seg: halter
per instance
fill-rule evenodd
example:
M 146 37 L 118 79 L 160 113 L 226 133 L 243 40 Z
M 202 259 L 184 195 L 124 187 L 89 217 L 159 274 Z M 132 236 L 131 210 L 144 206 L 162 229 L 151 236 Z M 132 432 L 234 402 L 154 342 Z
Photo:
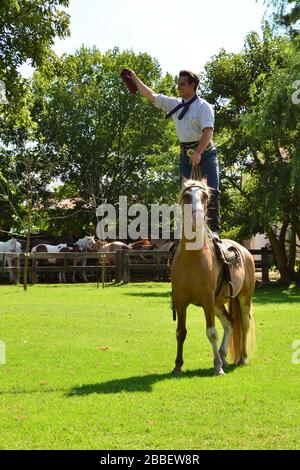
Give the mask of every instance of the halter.
M 181 204 L 183 198 L 186 192 L 193 188 L 197 188 L 202 191 L 206 192 L 206 190 L 197 184 L 193 184 L 189 186 L 183 190 L 181 195 L 180 196 L 179 200 L 179 204 Z

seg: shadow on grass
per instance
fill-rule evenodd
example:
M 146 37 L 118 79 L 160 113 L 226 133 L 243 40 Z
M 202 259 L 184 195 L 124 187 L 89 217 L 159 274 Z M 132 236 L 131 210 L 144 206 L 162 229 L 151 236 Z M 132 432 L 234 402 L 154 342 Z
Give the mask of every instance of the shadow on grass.
M 283 303 L 295 303 L 300 302 L 300 288 L 294 286 L 290 287 L 286 284 L 280 284 L 270 285 L 264 284 L 266 285 L 257 286 L 253 296 L 253 299 L 256 304 Z
M 300 302 L 300 288 L 295 286 L 289 286 L 286 284 L 275 283 L 273 284 L 257 284 L 253 297 L 254 302 L 258 304 L 281 303 L 295 303 Z M 123 292 L 122 295 L 133 297 L 160 298 L 171 298 L 171 287 L 166 291 L 153 292 L 150 288 L 146 290 L 139 290 L 135 292 Z M 116 287 L 120 286 L 125 284 L 115 284 Z M 138 287 L 142 287 L 142 284 Z
M 121 379 L 117 379 L 101 383 L 87 384 L 69 389 L 65 387 L 54 387 L 27 389 L 14 389 L 0 390 L 0 396 L 9 395 L 16 396 L 53 393 L 64 393 L 64 397 L 85 396 L 93 394 L 115 394 L 125 392 L 135 393 L 142 392 L 152 392 L 153 384 L 167 380 L 177 381 L 183 379 L 202 378 L 206 377 L 217 380 L 222 380 L 222 377 L 215 377 L 213 373 L 213 369 L 198 369 L 184 372 L 178 377 L 173 376 L 171 373 L 157 374 L 153 374 L 142 376 L 138 376 Z M 226 375 L 231 373 L 239 366 L 233 365 L 229 365 L 225 371 Z
M 176 380 L 197 378 L 198 377 L 203 378 L 208 377 L 221 380 L 223 379 L 220 377 L 214 377 L 213 373 L 213 369 L 201 369 L 184 372 L 180 377 L 173 377 L 171 373 L 159 374 L 154 374 L 142 376 L 131 377 L 123 379 L 117 379 L 101 383 L 89 384 L 85 384 L 79 387 L 75 387 L 66 395 L 67 397 L 78 396 L 84 396 L 96 393 L 99 394 L 115 394 L 125 392 L 135 393 L 138 392 L 151 392 L 154 384 L 162 381 L 169 380 L 177 381 Z M 226 368 L 226 374 L 232 373 L 237 366 L 233 365 Z
M 168 292 L 143 292 L 125 293 L 122 295 L 137 297 L 155 297 L 160 298 L 167 297 L 171 297 L 171 291 L 166 291 Z
M 300 302 L 300 288 L 296 287 L 290 287 L 285 284 L 279 284 L 271 285 L 267 284 L 263 285 L 258 285 L 255 290 L 253 297 L 254 302 L 258 304 L 281 303 L 295 303 Z M 158 298 L 171 298 L 171 289 L 166 291 L 154 292 L 147 290 L 135 292 L 124 292 L 123 295 L 128 296 L 135 297 Z

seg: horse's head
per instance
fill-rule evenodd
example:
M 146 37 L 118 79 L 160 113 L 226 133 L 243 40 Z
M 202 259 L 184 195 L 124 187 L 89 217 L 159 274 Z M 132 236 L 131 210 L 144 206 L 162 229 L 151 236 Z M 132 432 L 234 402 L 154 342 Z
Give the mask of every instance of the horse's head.
M 186 241 L 190 241 L 186 247 L 189 250 L 197 250 L 203 247 L 205 239 L 205 214 L 206 214 L 209 196 L 209 189 L 207 185 L 207 179 L 202 177 L 200 181 L 194 180 L 188 180 L 184 178 L 179 197 L 179 204 L 181 205 L 183 218 L 182 230 L 183 230 L 182 236 Z
M 9 240 L 9 251 L 15 253 L 20 253 L 22 251 L 21 248 L 21 243 L 17 241 L 17 239 L 13 237 Z
M 88 236 L 84 237 L 84 239 L 86 244 L 87 250 L 92 250 L 92 249 L 96 242 L 94 237 L 92 236 Z
M 209 189 L 207 185 L 207 181 L 206 176 L 199 181 L 184 178 L 183 181 L 182 186 L 179 197 L 179 203 L 181 204 L 184 214 L 187 205 L 191 211 L 192 221 L 192 225 L 194 231 L 196 228 L 196 222 L 204 222 L 205 215 L 207 210 L 207 206 L 209 197 Z
M 95 244 L 96 243 L 94 237 L 92 236 L 85 236 L 84 238 L 80 239 L 76 242 L 75 241 L 75 245 L 77 245 L 84 251 L 92 251 Z

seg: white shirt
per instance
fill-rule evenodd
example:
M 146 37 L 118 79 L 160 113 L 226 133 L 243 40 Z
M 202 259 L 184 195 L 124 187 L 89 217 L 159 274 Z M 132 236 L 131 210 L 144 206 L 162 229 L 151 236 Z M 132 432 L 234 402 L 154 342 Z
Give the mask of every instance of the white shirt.
M 200 141 L 202 134 L 202 130 L 205 128 L 214 128 L 214 109 L 207 101 L 199 97 L 190 106 L 182 120 L 179 120 L 178 117 L 184 108 L 179 109 L 172 117 L 175 124 L 176 132 L 180 142 L 191 142 Z M 182 99 L 173 97 L 170 97 L 160 94 L 156 96 L 154 104 L 156 107 L 162 109 L 167 113 L 174 109 L 178 104 L 182 103 Z

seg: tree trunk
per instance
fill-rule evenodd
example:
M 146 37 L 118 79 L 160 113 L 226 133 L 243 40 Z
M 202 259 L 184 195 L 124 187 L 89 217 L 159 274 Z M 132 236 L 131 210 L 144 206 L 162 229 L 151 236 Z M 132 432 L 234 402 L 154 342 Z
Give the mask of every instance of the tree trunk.
M 288 265 L 289 269 L 294 271 L 295 270 L 296 254 L 296 233 L 294 227 L 292 227 L 291 232 L 291 239 L 289 245 L 289 260 Z
M 26 245 L 24 261 L 24 266 L 23 285 L 23 290 L 25 291 L 27 290 L 28 280 L 28 257 L 30 249 L 30 231 L 28 231 L 27 234 L 26 241 Z
M 268 237 L 270 241 L 278 269 L 281 277 L 280 282 L 290 283 L 295 280 L 295 273 L 294 269 L 290 270 L 288 266 L 288 259 L 285 250 L 284 244 L 282 244 L 273 229 L 269 228 L 267 232 Z

